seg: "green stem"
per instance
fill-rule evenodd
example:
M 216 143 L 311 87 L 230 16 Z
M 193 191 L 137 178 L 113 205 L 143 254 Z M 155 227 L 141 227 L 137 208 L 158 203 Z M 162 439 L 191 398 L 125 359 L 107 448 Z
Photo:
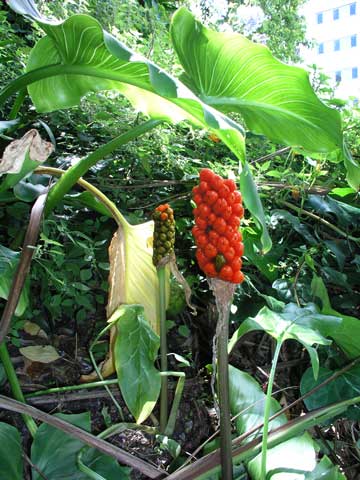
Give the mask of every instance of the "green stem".
M 222 324 L 219 332 L 217 348 L 218 364 L 218 389 L 219 397 L 220 419 L 220 451 L 222 474 L 222 480 L 232 480 L 233 476 L 232 459 L 232 447 L 231 424 L 231 418 L 229 392 L 229 380 L 228 357 L 228 332 L 229 308 L 227 308 L 227 312 L 223 312 Z
M 116 149 L 130 141 L 158 126 L 162 122 L 159 120 L 150 120 L 136 127 L 134 127 L 129 131 L 120 135 L 114 139 L 103 145 L 71 167 L 66 172 L 60 179 L 51 189 L 49 192 L 45 210 L 45 216 L 49 215 L 66 194 L 88 170 L 98 162 L 111 153 Z
M 26 97 L 27 92 L 25 88 L 21 90 L 20 90 L 9 115 L 9 120 L 15 120 L 21 107 Z
M 280 336 L 277 342 L 269 378 L 264 412 L 264 422 L 262 444 L 261 462 L 260 479 L 265 479 L 266 477 L 267 448 L 269 428 L 269 422 L 271 407 L 273 386 L 277 364 L 282 344 L 282 336 Z
M 100 370 L 97 365 L 93 354 L 93 349 L 100 338 L 109 330 L 114 326 L 113 323 L 110 323 L 102 330 L 100 332 L 96 337 L 94 341 L 91 345 L 89 349 L 89 355 L 95 370 L 100 380 L 104 382 L 104 379 L 102 375 Z M 122 409 L 120 405 L 115 398 L 108 386 L 108 385 L 104 384 L 104 387 L 118 410 L 121 419 L 124 420 Z
M 50 388 L 45 390 L 42 390 L 25 395 L 25 399 L 32 398 L 42 396 L 49 394 L 58 393 L 66 393 L 70 391 L 73 391 L 85 389 L 90 389 L 109 385 L 118 384 L 118 379 L 109 379 L 111 380 L 106 380 L 75 385 L 59 387 Z
M 26 403 L 25 399 L 18 380 L 17 376 L 10 358 L 6 344 L 4 340 L 0 345 L 0 359 L 3 365 L 15 399 L 22 403 Z M 36 434 L 37 428 L 36 424 L 32 417 L 26 414 L 22 414 L 23 419 L 32 437 Z
M 79 178 L 76 183 L 83 188 L 88 191 L 96 198 L 106 207 L 113 218 L 117 224 L 126 227 L 127 223 L 124 217 L 113 202 L 104 194 L 98 189 L 90 183 L 83 179 Z M 57 168 L 49 167 L 37 167 L 34 171 L 34 173 L 41 174 L 59 176 L 65 175 L 66 171 Z
M 166 317 L 166 279 L 165 266 L 160 266 L 157 270 L 159 285 L 160 325 L 160 348 L 161 368 L 161 372 L 167 372 L 168 368 L 167 353 L 167 340 Z M 160 432 L 164 435 L 168 419 L 168 381 L 167 376 L 163 375 L 161 379 L 160 409 Z
M 165 431 L 165 435 L 171 437 L 174 431 L 178 411 L 185 383 L 185 372 L 168 372 L 175 376 L 179 377 L 178 380 L 174 395 L 174 397 L 169 417 Z

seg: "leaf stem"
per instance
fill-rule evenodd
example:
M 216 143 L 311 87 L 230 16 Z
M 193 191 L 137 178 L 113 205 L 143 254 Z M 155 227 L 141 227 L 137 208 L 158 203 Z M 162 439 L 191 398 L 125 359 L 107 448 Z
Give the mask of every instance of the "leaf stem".
M 161 372 L 168 372 L 167 349 L 167 340 L 166 317 L 166 277 L 165 266 L 160 266 L 157 268 L 157 272 L 159 283 L 159 310 L 160 318 L 160 348 Z M 160 431 L 163 435 L 167 427 L 168 416 L 168 379 L 166 375 L 161 376 L 160 412 Z
M 266 397 L 264 412 L 264 422 L 262 442 L 261 460 L 260 479 L 265 479 L 266 477 L 267 446 L 268 441 L 269 425 L 269 420 L 271 408 L 272 398 L 272 392 L 276 369 L 282 344 L 282 336 L 280 336 L 276 343 L 276 347 L 272 363 L 269 379 Z
M 22 390 L 15 371 L 6 345 L 4 340 L 0 345 L 0 359 L 2 363 L 13 393 L 15 399 L 22 403 L 26 403 Z M 32 437 L 36 434 L 37 428 L 36 424 L 32 417 L 24 413 L 23 412 L 22 417 Z

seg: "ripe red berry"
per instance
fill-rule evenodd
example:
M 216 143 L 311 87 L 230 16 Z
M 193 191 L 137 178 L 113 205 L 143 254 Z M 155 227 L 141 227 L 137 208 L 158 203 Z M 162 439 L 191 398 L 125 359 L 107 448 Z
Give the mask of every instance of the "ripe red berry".
M 235 249 L 232 247 L 228 247 L 228 249 L 223 253 L 225 258 L 228 261 L 226 262 L 230 262 L 234 259 L 235 255 Z
M 213 171 L 209 169 L 205 168 L 200 171 L 199 178 L 200 176 L 200 181 L 204 181 L 209 182 L 214 176 L 215 175 Z
M 240 270 L 242 266 L 242 262 L 239 256 L 236 256 L 231 262 L 230 264 L 234 272 Z
M 193 197 L 194 202 L 198 205 L 201 204 L 202 200 L 202 196 L 199 194 L 195 194 Z
M 213 244 L 209 243 L 209 245 L 208 243 L 204 249 L 204 253 L 206 257 L 210 259 L 216 257 L 216 256 L 218 252 L 216 248 Z
M 214 190 L 208 190 L 205 194 L 204 201 L 209 205 L 211 205 L 215 203 L 219 196 L 217 192 Z
M 209 206 L 205 203 L 203 203 L 198 207 L 199 213 L 199 215 L 203 218 L 207 218 L 211 212 L 211 210 Z
M 242 242 L 236 243 L 238 244 L 233 245 L 233 247 L 235 251 L 236 255 L 241 256 L 243 255 L 244 251 L 244 246 Z
M 205 181 L 201 181 L 199 185 L 199 189 L 202 194 L 206 193 L 208 191 L 209 187 L 208 183 Z
M 219 238 L 219 234 L 214 230 L 210 230 L 208 234 L 208 237 L 211 243 L 216 244 Z
M 233 277 L 233 272 L 232 268 L 228 265 L 226 265 L 222 267 L 219 273 L 219 277 L 223 280 L 227 281 L 231 281 Z
M 241 218 L 243 217 L 244 211 L 244 210 L 240 203 L 235 203 L 232 207 L 232 211 L 233 213 Z
M 231 179 L 225 179 L 224 182 L 225 185 L 229 188 L 230 192 L 234 192 L 236 190 L 236 186 L 235 182 Z
M 228 195 L 229 197 L 230 192 L 229 188 L 225 185 L 222 185 L 220 189 L 219 190 L 219 196 L 223 198 L 227 199 Z
M 201 229 L 204 230 L 206 230 L 207 226 L 207 221 L 204 219 L 200 217 L 197 217 L 195 220 L 196 225 Z
M 196 253 L 196 257 L 200 267 L 201 268 L 209 261 L 201 249 L 198 249 Z
M 234 198 L 235 196 L 234 201 L 236 203 L 241 203 L 242 201 L 242 197 L 240 193 L 241 192 L 236 191 L 232 192 L 234 193 Z
M 226 230 L 226 226 L 227 228 L 226 222 L 223 218 L 219 217 L 218 217 L 214 223 L 213 226 L 216 231 L 220 234 L 223 234 Z
M 232 283 L 240 284 L 241 283 L 244 281 L 244 274 L 240 271 L 235 271 L 232 278 Z
M 196 239 L 196 243 L 198 247 L 203 248 L 201 249 L 205 248 L 208 243 L 208 240 L 206 235 L 204 234 L 200 234 Z
M 211 277 L 215 277 L 217 276 L 217 272 L 214 263 L 209 262 L 205 264 L 203 269 L 207 276 Z
M 222 236 L 218 239 L 218 240 L 216 245 L 219 251 L 224 254 L 226 252 L 230 245 L 229 242 L 226 237 Z

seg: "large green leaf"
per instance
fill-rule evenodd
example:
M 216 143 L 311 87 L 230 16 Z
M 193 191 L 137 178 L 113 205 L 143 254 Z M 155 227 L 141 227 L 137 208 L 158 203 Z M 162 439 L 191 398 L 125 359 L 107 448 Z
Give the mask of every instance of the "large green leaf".
M 38 111 L 45 112 L 78 105 L 82 97 L 89 92 L 110 89 L 118 90 L 123 94 L 141 111 L 154 117 L 174 122 L 188 120 L 198 126 L 213 129 L 220 138 L 235 151 L 240 159 L 244 159 L 244 140 L 242 127 L 214 109 L 206 105 L 193 94 L 187 87 L 154 64 L 143 57 L 133 52 L 109 33 L 103 30 L 97 20 L 86 15 L 75 15 L 62 22 L 53 21 L 41 16 L 32 0 L 9 0 L 9 5 L 16 11 L 28 16 L 39 23 L 47 35 L 38 42 L 31 53 L 27 67 L 28 72 L 43 68 L 42 79 L 29 86 L 29 92 Z M 43 67 L 58 66 L 52 69 Z
M 181 8 L 175 14 L 172 21 L 171 34 L 174 46 L 185 72 L 182 79 L 203 101 L 225 112 L 231 111 L 241 113 L 249 129 L 257 133 L 266 135 L 272 140 L 294 146 L 300 146 L 311 151 L 326 152 L 342 148 L 343 142 L 339 112 L 325 106 L 316 96 L 310 84 L 308 74 L 301 68 L 286 65 L 273 57 L 267 47 L 252 42 L 242 35 L 228 32 L 216 32 L 208 29 L 195 19 L 187 9 Z
M 111 35 L 103 30 L 96 20 L 86 15 L 75 15 L 64 22 L 53 22 L 41 16 L 32 0 L 9 0 L 9 5 L 16 11 L 36 20 L 48 35 L 38 42 L 31 53 L 27 67 L 28 72 L 37 72 L 37 81 L 29 86 L 29 93 L 38 111 L 45 112 L 77 105 L 82 97 L 89 92 L 110 89 L 114 89 L 125 95 L 136 109 L 154 118 L 172 122 L 186 120 L 198 127 L 210 129 L 225 143 L 241 162 L 245 161 L 244 131 L 241 126 L 217 110 L 203 102 L 185 85 L 148 60 L 133 52 Z M 242 176 L 242 182 L 245 186 L 244 201 L 260 227 L 262 232 L 263 250 L 268 251 L 272 246 L 266 230 L 264 214 L 249 171 L 246 176 Z
M 264 415 L 265 401 L 266 397 L 257 381 L 248 374 L 230 366 L 229 374 L 231 411 L 234 416 L 240 413 L 236 421 L 236 427 L 239 435 L 262 423 Z M 291 439 L 273 448 L 269 449 L 267 456 L 267 473 L 274 470 L 282 470 L 291 469 L 311 472 L 316 466 L 316 453 L 313 442 L 309 434 L 305 433 L 302 435 Z M 246 465 L 253 480 L 260 480 L 260 473 L 261 455 L 258 455 Z M 278 473 L 271 476 L 271 480 L 300 480 L 304 479 L 304 474 L 288 473 Z M 285 415 L 281 415 L 270 423 L 270 431 L 287 423 L 287 419 Z M 272 415 L 281 409 L 280 404 L 273 398 L 270 413 Z
M 21 442 L 20 432 L 14 427 L 6 423 L 0 423 L 0 480 L 23 480 L 23 464 Z
M 43 422 L 38 429 L 31 447 L 31 460 L 45 476 L 47 478 L 53 480 L 84 480 L 89 477 L 79 471 L 76 462 L 77 453 L 85 445 L 80 441 L 58 429 Z M 63 414 L 55 414 L 60 418 L 69 422 L 76 426 L 88 431 L 90 431 L 90 415 L 89 412 L 69 415 Z M 32 473 L 32 480 L 42 480 L 42 476 L 34 469 Z
M 334 466 L 331 461 L 327 456 L 324 456 L 318 464 L 314 471 L 310 473 L 305 475 L 305 480 L 346 480 L 345 475 L 340 472 L 338 466 Z
M 287 145 L 301 147 L 310 152 L 329 152 L 338 150 L 343 156 L 348 173 L 348 181 L 356 190 L 360 183 L 360 167 L 344 147 L 340 115 L 337 110 L 329 108 L 318 99 L 311 86 L 308 73 L 303 69 L 293 66 L 289 66 L 277 60 L 265 46 L 252 42 L 242 35 L 228 32 L 215 32 L 205 27 L 185 8 L 181 8 L 173 16 L 171 30 L 172 41 L 185 72 L 180 78 L 199 98 L 223 112 L 235 112 L 241 114 L 249 130 L 259 134 L 264 134 L 272 140 Z
M 304 401 L 309 411 L 346 399 L 352 398 L 360 394 L 360 366 L 358 365 L 339 376 L 328 384 L 324 386 L 313 394 L 305 399 Z M 319 377 L 315 381 L 309 369 L 304 374 L 301 380 L 301 393 L 302 395 L 313 389 L 316 386 L 324 381 L 335 373 L 335 371 L 321 367 L 319 373 Z M 360 406 L 357 404 L 347 410 L 347 416 L 355 420 L 360 420 Z
M 13 279 L 20 257 L 20 253 L 11 250 L 1 245 L 0 246 L 0 298 L 7 299 L 10 291 Z M 29 302 L 29 298 L 28 294 L 29 290 L 29 285 L 27 281 L 21 295 L 14 315 L 20 316 L 22 315 L 28 306 Z
M 47 424 L 43 423 L 38 429 L 31 448 L 31 460 L 45 476 L 50 480 L 85 480 L 90 477 L 80 471 L 77 465 L 77 456 L 80 450 L 85 444 L 60 430 Z M 120 466 L 115 459 L 93 449 L 87 449 L 82 459 L 85 464 L 97 473 L 101 475 L 106 475 L 107 480 L 125 480 L 129 478 L 129 469 Z M 55 414 L 60 418 L 87 431 L 90 431 L 90 416 L 89 412 L 77 414 Z M 32 473 L 32 480 L 41 480 L 44 478 L 34 469 Z
M 311 360 L 314 376 L 317 377 L 319 366 L 319 362 L 317 352 L 312 346 L 314 344 L 330 345 L 331 341 L 327 339 L 317 328 L 316 319 L 333 326 L 339 323 L 339 319 L 331 316 L 319 314 L 313 305 L 301 308 L 294 304 L 287 304 L 282 312 L 270 310 L 268 307 L 263 307 L 254 318 L 248 317 L 233 335 L 229 343 L 229 350 L 231 350 L 239 339 L 247 332 L 259 330 L 263 330 L 276 339 L 283 341 L 289 339 L 298 340 L 307 350 Z
M 144 315 L 144 308 L 139 305 L 121 305 L 114 313 L 108 321 L 116 323 L 117 333 L 114 346 L 114 359 L 120 388 L 124 399 L 130 411 L 135 418 L 137 423 L 142 423 L 151 413 L 160 394 L 161 380 L 159 371 L 154 366 L 154 362 L 157 356 L 160 344 L 160 340 L 149 324 Z

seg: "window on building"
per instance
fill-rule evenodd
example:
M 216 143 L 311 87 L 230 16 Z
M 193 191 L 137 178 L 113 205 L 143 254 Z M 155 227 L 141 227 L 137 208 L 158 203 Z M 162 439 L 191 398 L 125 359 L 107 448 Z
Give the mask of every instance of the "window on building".
M 357 45 L 357 35 L 355 34 L 356 35 L 352 35 L 351 38 L 351 47 L 356 47 Z
M 323 22 L 323 13 L 321 12 L 322 13 L 318 13 L 317 16 L 317 22 L 318 24 L 322 24 Z
M 318 46 L 318 54 L 323 54 L 324 52 L 324 43 L 320 43 Z
M 358 67 L 353 67 L 352 70 L 352 79 L 357 79 L 358 77 Z
M 352 3 L 350 5 L 350 15 L 353 16 L 351 15 L 356 15 L 356 2 Z
M 334 51 L 339 51 L 340 49 L 340 40 L 338 39 L 334 41 Z
M 335 71 L 335 81 L 337 82 L 341 82 L 342 76 L 341 71 L 337 71 L 336 73 Z
M 333 18 L 334 20 L 338 20 L 339 18 L 339 9 L 337 8 L 333 10 Z

